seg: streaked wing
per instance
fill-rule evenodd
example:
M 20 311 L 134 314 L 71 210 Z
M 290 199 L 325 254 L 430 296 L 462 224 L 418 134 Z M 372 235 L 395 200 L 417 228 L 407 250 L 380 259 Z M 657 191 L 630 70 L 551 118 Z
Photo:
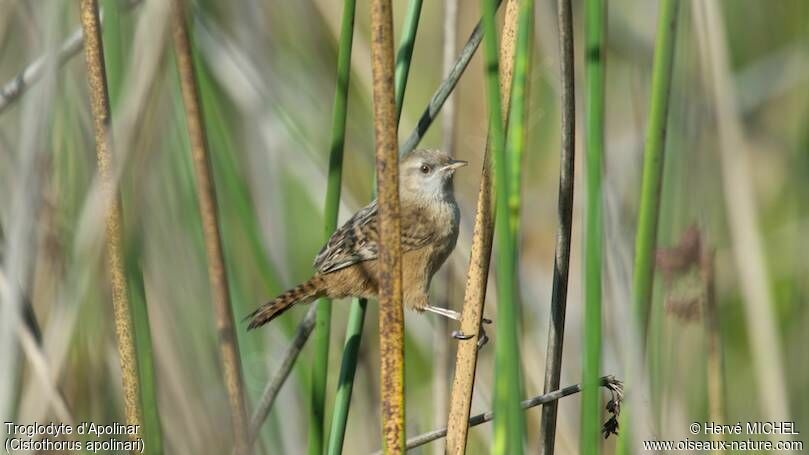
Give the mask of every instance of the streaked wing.
M 377 244 L 377 205 L 375 200 L 356 213 L 343 225 L 335 231 L 315 258 L 314 267 L 318 272 L 324 274 L 338 270 L 362 261 L 375 259 L 378 255 Z
M 327 243 L 316 256 L 314 266 L 317 271 L 322 274 L 330 273 L 363 261 L 372 260 L 378 258 L 378 215 L 376 199 L 354 215 L 332 235 Z M 414 211 L 410 213 L 402 213 L 401 244 L 403 252 L 414 250 L 425 246 L 433 239 L 434 231 L 428 221 L 420 211 Z

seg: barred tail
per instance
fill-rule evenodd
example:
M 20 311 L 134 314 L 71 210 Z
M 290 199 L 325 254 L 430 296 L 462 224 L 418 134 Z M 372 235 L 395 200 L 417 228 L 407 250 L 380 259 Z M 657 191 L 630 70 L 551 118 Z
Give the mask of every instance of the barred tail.
M 324 282 L 323 278 L 316 275 L 305 282 L 291 289 L 280 295 L 273 300 L 262 305 L 255 311 L 244 319 L 250 319 L 248 330 L 257 328 L 269 322 L 296 304 L 304 304 L 309 303 L 322 296 L 325 295 Z

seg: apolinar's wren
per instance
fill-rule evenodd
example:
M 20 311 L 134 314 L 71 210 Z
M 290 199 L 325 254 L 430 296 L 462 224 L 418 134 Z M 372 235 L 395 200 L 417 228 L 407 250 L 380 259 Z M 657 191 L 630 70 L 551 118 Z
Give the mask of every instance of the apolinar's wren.
M 454 172 L 467 162 L 454 160 L 446 153 L 435 150 L 415 150 L 400 161 L 400 196 L 403 297 L 404 306 L 418 311 L 429 310 L 457 320 L 458 314 L 452 311 L 428 305 L 428 292 L 431 279 L 455 247 L 459 230 L 459 209 L 454 196 L 452 181 Z M 251 329 L 264 325 L 297 303 L 308 303 L 320 297 L 337 298 L 351 297 L 376 298 L 378 293 L 378 218 L 377 203 L 376 199 L 355 214 L 335 232 L 314 260 L 315 274 L 308 280 L 264 304 L 249 316 Z

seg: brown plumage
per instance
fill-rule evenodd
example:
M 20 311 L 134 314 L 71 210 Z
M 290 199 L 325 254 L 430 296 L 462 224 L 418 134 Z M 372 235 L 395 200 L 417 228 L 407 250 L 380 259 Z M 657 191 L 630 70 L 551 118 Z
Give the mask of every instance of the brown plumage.
M 452 159 L 448 154 L 435 150 L 416 150 L 400 162 L 401 244 L 402 248 L 403 300 L 405 307 L 423 311 L 428 305 L 428 292 L 431 279 L 453 250 L 457 240 L 459 220 L 459 210 L 453 194 L 452 179 L 454 171 L 467 163 Z M 313 277 L 261 306 L 249 316 L 249 330 L 264 325 L 296 304 L 307 303 L 321 297 L 338 298 L 351 297 L 376 298 L 378 293 L 377 280 L 378 229 L 376 199 L 356 213 L 334 233 L 315 258 L 314 265 L 316 272 Z

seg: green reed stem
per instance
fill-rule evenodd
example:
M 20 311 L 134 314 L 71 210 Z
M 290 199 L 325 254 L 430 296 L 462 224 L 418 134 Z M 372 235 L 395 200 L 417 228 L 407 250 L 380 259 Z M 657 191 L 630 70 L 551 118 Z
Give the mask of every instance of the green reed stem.
M 642 181 L 636 238 L 633 286 L 633 308 L 642 342 L 645 342 L 652 293 L 653 277 L 653 260 L 657 239 L 664 158 L 664 149 L 671 83 L 676 31 L 676 18 L 679 5 L 678 0 L 664 0 L 660 7 L 652 77 L 651 102 L 645 144 Z
M 497 245 L 496 263 L 497 269 L 498 318 L 495 366 L 496 365 L 494 408 L 496 413 L 493 452 L 499 454 L 523 454 L 524 418 L 520 407 L 521 391 L 520 362 L 518 336 L 516 286 L 516 263 L 513 253 L 513 234 L 509 226 L 508 203 L 509 199 L 508 170 L 509 164 L 505 155 L 505 138 L 500 99 L 497 35 L 495 15 L 497 2 L 493 0 L 483 0 L 482 5 L 483 14 L 485 85 L 488 102 L 490 150 L 494 159 L 495 177 L 496 215 L 495 226 Z
M 141 240 L 130 235 L 125 254 L 125 258 L 128 286 L 132 315 L 135 328 L 135 341 L 138 360 L 138 371 L 141 383 L 141 400 L 143 408 L 143 432 L 145 453 L 151 455 L 159 455 L 163 453 L 163 445 L 160 416 L 158 406 L 152 339 L 149 323 L 145 289 L 140 262 Z M 128 197 L 125 193 L 123 207 L 127 208 Z
M 532 58 L 534 0 L 523 0 L 520 4 L 518 20 L 517 38 L 514 67 L 514 72 L 510 102 L 510 108 L 506 146 L 506 155 L 509 162 L 509 198 L 508 202 L 509 224 L 513 236 L 512 254 L 517 258 L 518 242 L 518 233 L 521 203 L 521 168 L 522 158 L 525 146 L 525 120 L 527 113 L 529 78 Z
M 414 150 L 429 128 L 440 111 L 444 103 L 452 92 L 454 88 L 476 51 L 483 38 L 483 28 L 480 21 L 474 29 L 456 60 L 449 74 L 441 83 L 434 93 L 418 121 L 414 129 L 399 149 L 400 156 L 406 155 Z M 500 6 L 502 0 L 496 0 L 496 8 Z
M 581 453 L 597 453 L 600 439 L 600 397 L 598 388 L 601 355 L 602 255 L 602 167 L 604 143 L 604 94 L 605 71 L 604 67 L 605 49 L 605 9 L 604 0 L 588 0 L 585 4 L 585 70 L 586 194 L 584 244 L 584 294 L 585 298 L 584 321 L 584 331 L 583 382 L 580 439 Z
M 335 407 L 331 423 L 327 453 L 329 455 L 338 455 L 342 453 L 347 421 L 358 357 L 367 304 L 367 299 L 353 299 L 350 310 L 346 333 L 346 338 L 341 365 L 340 373 L 335 401 Z
M 634 323 L 641 346 L 640 353 L 645 353 L 654 275 L 654 253 L 657 242 L 664 159 L 664 150 L 673 68 L 676 32 L 676 21 L 679 8 L 679 0 L 663 0 L 660 5 L 652 74 L 649 117 L 647 126 L 643 162 L 643 169 L 636 236 L 632 297 Z M 621 424 L 625 429 L 618 441 L 617 453 L 629 453 L 630 430 L 628 412 L 623 412 Z M 636 375 L 632 373 L 642 367 L 630 358 L 627 380 L 631 381 Z
M 406 14 L 399 45 L 396 56 L 395 80 L 397 119 L 401 118 L 404 94 L 407 84 L 408 75 L 413 53 L 423 0 L 410 0 Z
M 337 64 L 337 82 L 334 99 L 327 187 L 324 214 L 324 238 L 326 242 L 337 227 L 340 197 L 346 125 L 346 119 L 351 68 L 351 62 L 356 0 L 344 0 Z M 314 332 L 315 340 L 315 352 L 312 369 L 310 414 L 309 412 L 309 439 L 308 454 L 313 455 L 321 455 L 325 447 L 325 399 L 328 368 L 331 319 L 331 300 L 323 299 L 317 302 L 317 312 Z

